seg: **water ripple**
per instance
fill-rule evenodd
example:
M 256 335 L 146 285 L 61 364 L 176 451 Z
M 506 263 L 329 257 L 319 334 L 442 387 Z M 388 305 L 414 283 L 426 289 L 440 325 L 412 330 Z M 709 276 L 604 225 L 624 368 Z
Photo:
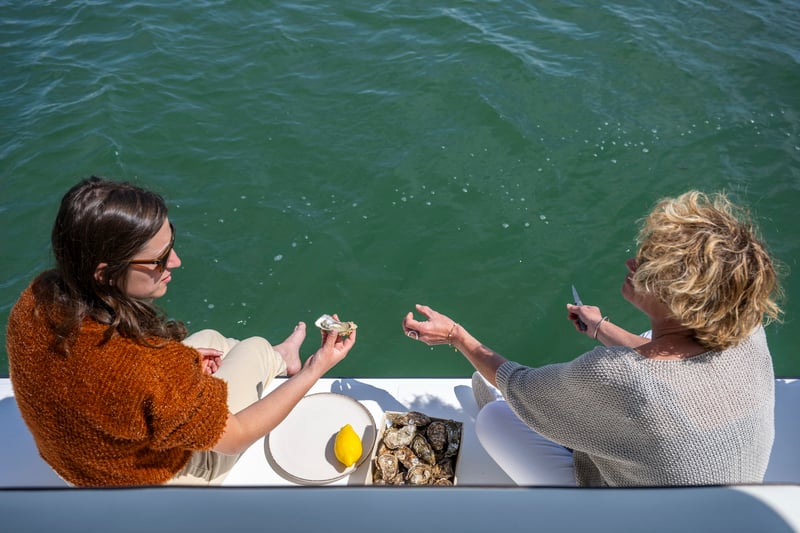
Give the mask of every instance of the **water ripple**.
M 531 300 L 536 300 L 536 331 L 562 331 L 564 288 L 579 278 L 601 290 L 619 276 L 620 258 L 630 253 L 635 222 L 657 197 L 690 188 L 727 189 L 757 205 L 774 248 L 790 263 L 800 256 L 800 237 L 793 221 L 800 194 L 800 3 L 796 0 L 632 0 L 592 4 L 577 1 L 431 2 L 318 1 L 232 2 L 228 0 L 55 0 L 48 2 L 4 2 L 0 34 L 0 218 L 14 260 L 0 260 L 0 319 L 31 275 L 41 267 L 49 228 L 59 197 L 80 175 L 104 174 L 154 187 L 169 199 L 182 234 L 181 253 L 185 263 L 170 290 L 169 313 L 238 334 L 261 334 L 258 317 L 304 317 L 331 308 L 355 318 L 365 313 L 363 354 L 383 353 L 387 361 L 408 361 L 407 348 L 369 335 L 405 312 L 408 299 L 418 297 L 459 311 L 487 331 L 506 331 L 509 316 L 528 316 Z M 578 349 L 568 337 L 536 334 L 542 351 L 567 357 Z M 800 341 L 800 333 L 783 331 L 774 345 L 778 370 Z M 509 354 L 537 361 L 526 335 L 507 339 Z M 616 317 L 634 320 L 632 311 L 609 296 L 606 304 Z M 218 311 L 249 303 L 243 323 Z M 359 375 L 358 355 L 345 362 L 342 374 Z M 416 363 L 424 374 L 432 372 L 424 353 Z M 387 374 L 417 372 L 387 364 Z M 449 362 L 438 371 L 458 373 Z

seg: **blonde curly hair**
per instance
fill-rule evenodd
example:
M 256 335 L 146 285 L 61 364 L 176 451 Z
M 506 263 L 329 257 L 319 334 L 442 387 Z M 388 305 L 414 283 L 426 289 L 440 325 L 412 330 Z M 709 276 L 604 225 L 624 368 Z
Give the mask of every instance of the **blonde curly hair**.
M 731 203 L 723 192 L 709 196 L 699 191 L 690 191 L 677 197 L 660 200 L 643 222 L 638 238 L 637 268 L 631 280 L 636 291 L 653 293 L 664 303 L 681 324 L 693 330 L 697 341 L 708 349 L 721 350 L 736 345 L 748 336 L 757 325 L 780 319 L 781 310 L 777 302 L 781 292 L 775 264 L 759 237 L 747 211 Z

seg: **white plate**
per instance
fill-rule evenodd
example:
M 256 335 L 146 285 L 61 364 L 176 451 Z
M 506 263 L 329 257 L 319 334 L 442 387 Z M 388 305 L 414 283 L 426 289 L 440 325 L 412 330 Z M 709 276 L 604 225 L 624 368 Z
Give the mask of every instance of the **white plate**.
M 266 438 L 266 453 L 279 474 L 301 483 L 316 484 L 328 483 L 342 478 L 355 471 L 370 454 L 375 441 L 376 428 L 372 414 L 360 403 L 351 397 L 334 393 L 319 393 L 305 396 L 282 422 Z M 362 455 L 352 466 L 346 467 L 336 459 L 333 448 L 336 435 L 345 424 L 350 424 L 362 440 Z

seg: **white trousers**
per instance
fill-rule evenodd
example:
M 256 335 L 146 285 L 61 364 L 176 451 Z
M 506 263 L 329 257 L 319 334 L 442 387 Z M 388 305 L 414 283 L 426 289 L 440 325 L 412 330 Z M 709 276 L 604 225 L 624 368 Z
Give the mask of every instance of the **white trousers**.
M 221 365 L 214 376 L 225 380 L 228 385 L 228 408 L 231 413 L 237 413 L 260 399 L 263 389 L 277 376 L 286 375 L 286 365 L 280 354 L 276 352 L 266 339 L 259 337 L 253 337 L 240 341 L 225 337 L 217 331 L 208 329 L 200 331 L 186 338 L 184 344 L 197 348 L 213 348 L 223 353 Z M 227 455 L 212 451 L 195 451 L 186 466 L 167 483 L 182 485 L 220 485 L 238 459 L 240 455 Z
M 486 404 L 476 418 L 475 428 L 479 441 L 486 451 L 516 484 L 523 486 L 538 485 L 561 486 L 576 486 L 572 451 L 567 448 L 540 435 L 521 421 L 503 399 Z

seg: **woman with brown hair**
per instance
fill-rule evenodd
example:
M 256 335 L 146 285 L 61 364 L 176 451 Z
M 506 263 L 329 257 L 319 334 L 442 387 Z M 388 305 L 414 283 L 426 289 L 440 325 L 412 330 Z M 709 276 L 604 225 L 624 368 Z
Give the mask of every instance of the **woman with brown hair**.
M 153 301 L 164 295 L 180 260 L 174 248 L 175 232 L 161 196 L 130 184 L 93 177 L 77 184 L 64 195 L 52 232 L 52 244 L 57 266 L 39 275 L 23 293 L 10 313 L 6 338 L 10 375 L 20 412 L 33 435 L 41 456 L 67 481 L 75 485 L 220 484 L 243 450 L 277 426 L 320 377 L 345 357 L 356 341 L 355 333 L 347 337 L 323 333 L 321 347 L 302 365 L 299 351 L 305 336 L 305 324 L 300 322 L 282 343 L 273 346 L 260 336 L 238 341 L 207 329 L 188 337 L 183 323 L 166 318 Z M 262 399 L 261 392 L 278 374 L 291 377 Z
M 567 304 L 568 316 L 578 330 L 603 344 L 570 362 L 531 368 L 509 361 L 483 344 L 452 319 L 423 305 L 416 308 L 427 320 L 417 321 L 410 312 L 402 324 L 407 335 L 430 345 L 448 343 L 459 349 L 477 370 L 472 387 L 481 410 L 476 421 L 476 432 L 485 449 L 516 483 L 589 486 L 696 485 L 761 482 L 766 471 L 774 434 L 774 378 L 771 358 L 762 324 L 780 317 L 776 298 L 780 292 L 774 264 L 746 213 L 721 194 L 710 196 L 694 191 L 658 202 L 640 229 L 637 257 L 626 261 L 627 273 L 622 288 L 623 297 L 650 318 L 651 334 L 646 339 L 613 323 L 595 306 Z

